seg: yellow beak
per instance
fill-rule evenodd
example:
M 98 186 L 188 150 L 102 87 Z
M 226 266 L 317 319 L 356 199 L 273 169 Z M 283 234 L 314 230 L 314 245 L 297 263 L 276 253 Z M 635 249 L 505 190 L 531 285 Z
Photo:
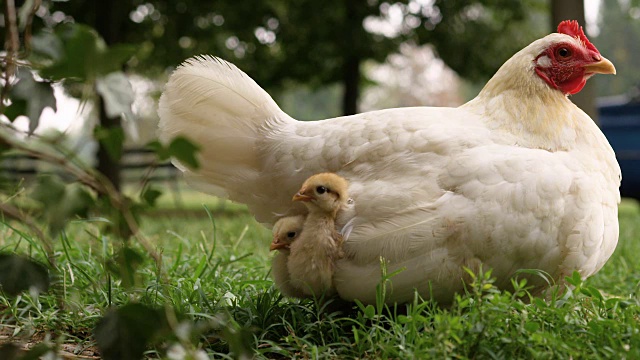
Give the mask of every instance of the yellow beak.
M 600 61 L 586 65 L 584 67 L 587 74 L 591 73 L 594 74 L 598 73 L 599 74 L 616 74 L 616 70 L 613 64 L 606 58 L 602 57 Z
M 285 243 L 281 243 L 274 239 L 270 246 L 270 251 L 282 249 L 286 249 L 290 246 L 289 245 Z
M 309 202 L 309 201 L 313 200 L 313 197 L 306 194 L 301 191 L 294 195 L 294 196 L 292 200 L 293 201 Z

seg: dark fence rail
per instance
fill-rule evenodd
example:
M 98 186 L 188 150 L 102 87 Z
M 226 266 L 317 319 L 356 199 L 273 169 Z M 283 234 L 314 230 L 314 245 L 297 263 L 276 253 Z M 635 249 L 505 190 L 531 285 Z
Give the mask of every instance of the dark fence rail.
M 172 182 L 176 180 L 178 175 L 178 171 L 170 162 L 156 163 L 155 161 L 156 157 L 153 151 L 144 149 L 127 149 L 123 154 L 121 161 L 121 173 L 122 181 L 126 183 L 134 183 L 146 179 L 152 182 Z M 4 157 L 0 162 L 0 176 L 9 182 L 32 181 L 37 175 L 45 173 L 57 173 L 64 176 L 64 172 L 54 165 L 45 163 L 34 157 L 22 154 L 13 154 Z M 148 171 L 153 165 L 153 171 Z
M 622 196 L 640 199 L 640 102 L 633 102 L 621 103 L 612 104 L 599 104 L 598 109 L 601 128 L 615 151 L 623 174 L 620 191 Z M 121 174 L 123 182 L 128 183 L 140 181 L 146 178 L 153 182 L 174 182 L 178 176 L 178 170 L 168 162 L 158 164 L 154 164 L 155 156 L 152 151 L 144 149 L 127 149 L 123 155 L 121 162 L 122 166 Z M 61 172 L 50 164 L 43 163 L 37 159 L 26 155 L 12 155 L 4 158 L 0 163 L 0 176 L 12 182 L 33 180 L 39 173 L 56 172 Z M 148 170 L 151 165 L 155 166 L 153 171 L 149 174 Z

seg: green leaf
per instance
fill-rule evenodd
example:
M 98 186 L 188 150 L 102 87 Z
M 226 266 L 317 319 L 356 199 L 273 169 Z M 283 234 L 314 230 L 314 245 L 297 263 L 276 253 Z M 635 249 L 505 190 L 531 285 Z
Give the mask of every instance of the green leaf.
M 26 352 L 16 345 L 12 343 L 6 343 L 0 346 L 0 359 L 9 360 L 14 360 L 21 359 L 22 355 Z
M 132 303 L 124 306 L 115 310 L 111 310 L 98 322 L 94 331 L 95 336 L 98 347 L 103 358 L 107 360 L 137 360 L 142 358 L 143 353 L 153 338 L 169 330 L 163 310 L 151 308 L 145 305 Z
M 173 139 L 168 148 L 170 155 L 175 158 L 180 162 L 189 167 L 193 169 L 196 169 L 200 166 L 196 157 L 196 153 L 201 149 L 196 145 L 187 139 L 180 136 Z
M 100 61 L 96 65 L 96 72 L 100 75 L 105 75 L 114 72 L 122 71 L 124 65 L 136 52 L 136 46 L 125 44 L 115 44 L 107 49 L 100 57 Z
M 114 118 L 126 114 L 126 118 L 132 118 L 133 114 L 131 109 L 134 99 L 134 93 L 131 84 L 123 72 L 113 72 L 103 77 L 99 77 L 96 82 L 96 89 L 98 93 L 103 99 L 105 106 L 106 113 L 109 118 Z
M 11 105 L 5 109 L 4 115 L 12 122 L 19 116 L 26 116 L 27 112 L 28 104 L 26 100 L 14 99 Z
M 94 130 L 94 135 L 95 139 L 99 141 L 105 148 L 110 158 L 115 161 L 119 161 L 122 156 L 125 138 L 124 130 L 120 127 L 115 127 L 107 128 L 99 126 L 96 126 Z
M 158 198 L 162 195 L 162 192 L 156 188 L 152 186 L 148 186 L 144 188 L 142 192 L 141 197 L 145 204 L 149 206 L 154 207 Z
M 53 205 L 57 204 L 61 201 L 64 196 L 65 188 L 65 184 L 61 182 L 58 178 L 51 176 L 42 176 L 37 179 L 37 182 L 33 190 L 31 195 L 34 200 L 40 202 L 44 205 Z
M 32 198 L 42 204 L 43 208 L 43 212 L 42 216 L 47 220 L 51 234 L 56 234 L 63 228 L 68 220 L 77 216 L 85 217 L 89 209 L 94 203 L 94 199 L 84 187 L 77 183 L 66 185 L 56 177 L 50 176 L 41 176 L 38 179 L 31 194 Z
M 56 28 L 55 35 L 59 37 L 63 45 L 62 50 L 62 56 L 52 64 L 41 69 L 40 75 L 53 80 L 73 79 L 84 80 L 95 76 L 95 64 L 99 61 L 100 53 L 105 51 L 106 46 L 103 41 L 94 30 L 87 26 L 76 24 L 65 24 Z
M 132 234 L 133 229 L 130 228 L 124 213 L 118 209 L 114 207 L 111 201 L 108 197 L 99 197 L 97 203 L 99 211 L 106 216 L 109 220 L 104 231 L 108 233 L 113 234 L 119 238 L 124 239 L 129 238 Z M 128 208 L 136 222 L 140 221 L 139 216 L 139 211 L 143 208 L 141 205 L 134 203 L 128 196 L 123 196 L 121 199 L 123 208 Z
M 39 82 L 34 79 L 33 75 L 29 69 L 22 67 L 18 69 L 18 81 L 13 87 L 11 93 L 11 98 L 19 103 L 18 108 L 12 112 L 9 114 L 15 119 L 16 110 L 19 112 L 24 111 L 21 107 L 25 106 L 20 101 L 26 102 L 26 112 L 18 115 L 25 115 L 30 119 L 29 128 L 29 133 L 33 133 L 38 126 L 40 117 L 42 112 L 46 107 L 51 107 L 55 112 L 56 108 L 56 101 L 53 90 L 50 83 L 44 82 Z
M 40 343 L 32 347 L 26 354 L 23 355 L 18 359 L 23 360 L 37 360 L 51 358 L 56 358 L 55 350 L 48 345 L 44 343 Z M 45 355 L 49 354 L 49 356 Z
M 121 279 L 123 287 L 130 288 L 136 284 L 138 279 L 137 272 L 138 267 L 144 262 L 144 257 L 131 248 L 125 247 L 118 252 L 115 257 L 109 260 L 106 265 L 108 270 L 117 277 Z
M 574 270 L 571 276 L 569 276 L 565 277 L 565 280 L 570 284 L 578 288 L 582 285 L 582 278 L 579 272 L 578 272 Z
M 470 299 L 468 298 L 464 298 L 459 301 L 458 307 L 462 309 L 469 307 L 470 303 Z
M 168 148 L 164 147 L 159 141 L 155 140 L 147 144 L 146 147 L 153 151 L 161 162 L 168 159 L 172 156 Z
M 32 56 L 36 58 L 42 57 L 51 60 L 60 60 L 64 55 L 64 46 L 60 37 L 48 30 L 43 30 L 32 37 L 31 43 L 32 49 Z
M 367 319 L 373 319 L 375 316 L 375 309 L 373 305 L 367 305 L 364 310 L 364 314 Z
M 4 253 L 0 253 L 0 284 L 4 292 L 10 296 L 15 296 L 26 290 L 34 290 L 40 292 L 44 292 L 48 290 L 49 284 L 49 274 L 47 268 L 43 265 L 29 258 L 14 254 Z
M 540 324 L 536 322 L 532 321 L 530 321 L 525 323 L 524 328 L 529 332 L 537 332 L 540 328 Z
M 604 297 L 603 297 L 601 292 L 596 288 L 592 287 L 587 287 L 580 289 L 580 292 L 585 295 L 592 297 L 600 301 L 604 301 Z
M 56 51 L 42 50 L 44 44 L 38 44 L 39 52 L 49 55 L 53 62 L 40 69 L 41 76 L 55 80 L 74 79 L 82 81 L 89 80 L 89 81 L 116 71 L 120 71 L 125 63 L 136 51 L 135 47 L 128 45 L 115 45 L 109 48 L 95 30 L 87 26 L 75 23 L 67 23 L 57 27 L 54 33 L 61 41 L 62 46 L 60 54 Z
M 252 351 L 253 337 L 251 331 L 246 328 L 242 327 L 233 319 L 229 319 L 222 330 L 222 338 L 228 343 L 230 354 L 236 359 L 249 359 L 253 357 L 253 349 Z

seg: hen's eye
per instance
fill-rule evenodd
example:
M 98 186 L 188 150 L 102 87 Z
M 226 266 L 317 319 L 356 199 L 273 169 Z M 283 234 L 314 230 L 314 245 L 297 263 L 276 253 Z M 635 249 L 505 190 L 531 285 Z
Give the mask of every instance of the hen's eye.
M 326 188 L 323 186 L 319 186 L 316 188 L 316 192 L 319 194 L 325 194 L 323 193 L 327 192 L 327 188 Z
M 296 232 L 292 232 L 294 231 L 290 232 L 286 232 L 288 233 L 286 234 L 288 238 L 294 238 L 296 236 Z
M 570 56 L 571 55 L 571 51 L 569 49 L 562 47 L 564 48 L 560 48 L 557 52 L 558 56 L 562 58 L 566 58 Z

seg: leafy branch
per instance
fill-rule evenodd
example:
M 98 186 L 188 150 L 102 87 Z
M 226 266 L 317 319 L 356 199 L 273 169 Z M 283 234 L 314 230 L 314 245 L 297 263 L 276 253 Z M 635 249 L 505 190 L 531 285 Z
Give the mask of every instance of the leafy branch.
M 11 87 L 11 78 L 15 75 L 16 67 L 15 61 L 20 46 L 16 12 L 14 0 L 5 0 L 5 11 L 6 37 L 5 41 L 6 55 L 3 63 L 4 83 L 0 95 L 0 113 L 4 113 L 5 105 L 6 100 Z
M 124 195 L 116 189 L 103 175 L 87 166 L 81 167 L 71 163 L 68 156 L 61 156 L 54 153 L 35 149 L 26 145 L 26 143 L 16 140 L 17 136 L 7 136 L 7 132 L 0 132 L 0 140 L 6 144 L 11 148 L 26 154 L 32 157 L 60 167 L 67 173 L 73 176 L 76 180 L 90 188 L 98 194 L 98 196 L 103 196 L 110 201 L 111 206 L 121 213 L 131 234 L 135 236 L 136 238 L 158 265 L 161 269 L 161 257 L 153 248 L 149 241 L 139 230 L 139 226 Z M 47 245 L 47 249 L 51 249 L 50 241 L 44 236 L 37 235 Z M 2 124 L 1 126 L 6 129 L 16 130 L 8 125 Z M 48 146 L 55 146 L 55 143 L 49 143 Z M 17 218 L 26 220 L 25 216 Z M 40 140 L 47 141 L 46 139 L 40 138 Z
M 0 184 L 3 199 L 0 203 L 0 215 L 19 223 L 37 238 L 49 263 L 47 267 L 30 258 L 13 253 L 0 253 L 0 295 L 18 296 L 27 289 L 33 294 L 49 290 L 51 269 L 59 275 L 66 270 L 56 264 L 55 238 L 58 233 L 66 252 L 64 227 L 72 219 L 96 214 L 110 220 L 107 229 L 124 245 L 105 262 L 105 268 L 111 273 L 118 275 L 124 287 L 133 286 L 137 267 L 145 258 L 127 245 L 133 238 L 154 262 L 160 287 L 168 293 L 168 277 L 162 263 L 162 256 L 141 230 L 138 217 L 140 210 L 153 206 L 160 192 L 150 187 L 147 181 L 157 163 L 174 157 L 186 166 L 197 167 L 196 146 L 186 139 L 178 138 L 167 144 L 153 142 L 147 146 L 157 155 L 154 163 L 144 174 L 139 200 L 131 199 L 115 186 L 108 176 L 91 167 L 66 147 L 60 137 L 46 137 L 36 133 L 43 110 L 48 107 L 57 109 L 52 85 L 59 84 L 82 101 L 104 104 L 104 111 L 109 118 L 132 117 L 133 92 L 128 78 L 122 71 L 123 66 L 136 51 L 132 46 L 122 45 L 107 46 L 102 38 L 90 27 L 78 24 L 64 24 L 32 35 L 34 16 L 43 0 L 27 0 L 17 12 L 14 0 L 6 0 L 4 12 L 6 32 L 5 55 L 0 60 L 2 88 L 0 92 L 0 114 L 10 121 L 0 121 L 0 161 L 16 153 L 55 170 L 39 174 L 26 191 L 8 190 Z M 132 351 L 140 355 L 160 326 L 156 320 L 141 339 L 109 343 L 113 338 L 110 327 L 103 335 L 100 324 L 119 327 L 123 336 L 149 319 L 157 320 L 167 316 L 173 332 L 177 332 L 178 321 L 174 310 L 168 303 L 163 311 L 133 304 L 108 313 L 96 328 L 96 337 L 105 358 L 121 358 L 117 349 L 127 352 Z M 108 128 L 96 127 L 92 137 L 106 147 L 111 158 L 119 159 L 123 152 L 124 132 L 121 127 Z M 21 115 L 29 119 L 29 130 L 21 130 L 12 122 Z M 57 296 L 59 310 L 65 309 L 65 296 Z M 111 305 L 111 277 L 107 275 L 108 297 Z

